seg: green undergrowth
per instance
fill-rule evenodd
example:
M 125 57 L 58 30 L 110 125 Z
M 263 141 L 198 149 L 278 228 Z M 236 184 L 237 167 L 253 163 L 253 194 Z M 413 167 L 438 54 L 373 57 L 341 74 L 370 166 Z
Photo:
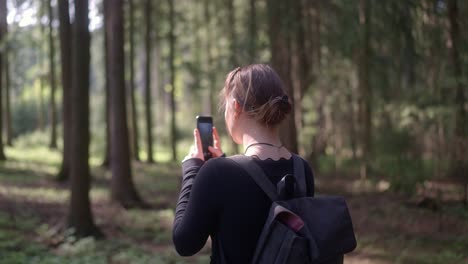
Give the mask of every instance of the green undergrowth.
M 96 155 L 90 157 L 92 179 L 90 195 L 95 222 L 105 234 L 105 239 L 99 240 L 88 238 L 78 240 L 72 236 L 70 230 L 59 230 L 55 225 L 62 226 L 68 210 L 69 196 L 68 185 L 58 183 L 54 181 L 61 162 L 61 150 L 50 150 L 42 137 L 33 132 L 29 137 L 23 137 L 14 142 L 14 147 L 6 147 L 5 152 L 8 160 L 0 163 L 0 214 L 0 263 L 122 263 L 209 263 L 209 258 L 206 250 L 194 257 L 184 258 L 178 256 L 172 244 L 172 224 L 174 216 L 174 207 L 180 180 L 180 164 L 174 163 L 162 162 L 157 154 L 157 163 L 152 165 L 141 162 L 134 162 L 132 168 L 134 182 L 141 197 L 154 208 L 149 210 L 125 210 L 111 203 L 109 198 L 110 172 L 101 166 L 102 156 Z M 43 212 L 44 206 L 52 210 Z M 36 139 L 42 139 L 37 143 Z
M 194 257 L 186 258 L 178 256 L 172 244 L 172 224 L 174 216 L 174 209 L 180 183 L 180 163 L 158 161 L 155 165 L 138 162 L 132 164 L 133 178 L 138 191 L 143 199 L 154 207 L 150 210 L 125 210 L 111 203 L 109 197 L 109 188 L 110 172 L 99 165 L 102 159 L 100 155 L 91 156 L 91 166 L 92 180 L 90 193 L 95 223 L 106 235 L 105 239 L 99 240 L 88 238 L 77 240 L 69 230 L 57 232 L 59 219 L 65 219 L 68 210 L 69 194 L 68 185 L 56 183 L 54 179 L 61 163 L 60 150 L 48 150 L 46 142 L 37 143 L 32 139 L 26 137 L 15 143 L 15 147 L 6 147 L 7 162 L 0 162 L 0 264 L 21 263 L 166 263 L 209 263 L 209 248 L 204 249 Z M 394 263 L 411 264 L 466 263 L 468 243 L 467 236 L 462 234 L 409 235 L 399 231 L 393 235 L 361 231 L 363 227 L 357 222 L 358 247 L 356 252 L 346 257 L 354 263 Z M 419 211 L 428 218 L 436 214 L 401 205 L 401 210 L 391 212 L 405 218 L 417 217 Z M 389 221 L 385 209 L 375 206 L 363 213 L 375 221 Z M 444 214 L 466 220 L 468 216 L 466 208 L 459 206 L 443 208 Z M 349 206 L 369 207 L 370 202 L 364 200 L 356 205 L 350 195 Z M 365 256 L 363 262 L 358 262 L 354 254 L 361 254 Z M 388 190 L 378 195 L 388 195 Z M 348 166 L 347 160 L 342 165 Z
M 396 234 L 389 236 L 385 236 L 376 234 L 368 235 L 358 236 L 358 247 L 359 251 L 372 256 L 376 259 L 385 260 L 390 263 L 401 264 L 439 264 L 446 263 L 461 264 L 468 260 L 468 254 L 465 249 L 468 248 L 468 238 L 461 236 L 446 237 L 442 238 L 435 235 L 413 236 L 402 234 Z
M 48 228 L 43 225 L 37 226 L 39 223 L 37 219 L 21 217 L 15 217 L 14 222 L 10 218 L 10 216 L 4 213 L 0 213 L 0 263 L 10 264 L 37 263 L 45 264 L 54 263 L 89 263 L 93 264 L 104 263 L 194 263 L 207 263 L 207 256 L 201 256 L 197 258 L 183 259 L 177 255 L 175 251 L 170 247 L 158 249 L 145 248 L 138 244 L 130 241 L 126 238 L 110 238 L 103 240 L 96 240 L 92 238 L 86 238 L 78 240 L 69 235 L 60 245 L 53 248 L 46 246 L 41 240 L 45 239 Z M 128 230 L 128 236 L 134 238 L 138 237 L 133 230 Z

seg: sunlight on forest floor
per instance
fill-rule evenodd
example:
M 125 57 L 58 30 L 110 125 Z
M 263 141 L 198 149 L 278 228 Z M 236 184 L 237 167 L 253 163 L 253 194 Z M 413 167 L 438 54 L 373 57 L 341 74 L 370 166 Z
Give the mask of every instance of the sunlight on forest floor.
M 168 163 L 160 163 L 153 165 L 137 162 L 133 164 L 134 179 L 141 196 L 154 207 L 150 210 L 125 210 L 110 202 L 108 190 L 110 173 L 95 163 L 92 168 L 92 184 L 91 197 L 95 222 L 107 236 L 105 240 L 84 239 L 77 241 L 71 236 L 58 231 L 67 215 L 69 194 L 67 185 L 57 183 L 53 180 L 60 164 L 60 153 L 43 147 L 15 148 L 5 149 L 9 160 L 0 164 L 0 263 L 209 263 L 209 246 L 205 247 L 197 256 L 186 258 L 179 257 L 172 246 L 171 235 L 172 224 L 180 177 L 180 168 L 178 164 Z M 351 211 L 358 241 L 358 249 L 345 257 L 345 263 L 378 264 L 401 263 L 405 264 L 468 263 L 468 214 L 466 209 L 457 205 L 448 205 L 438 212 L 406 205 L 406 198 L 389 192 L 385 182 L 373 184 L 371 182 L 357 183 L 356 179 L 325 174 L 319 176 L 316 182 L 319 194 L 341 194 L 346 197 Z

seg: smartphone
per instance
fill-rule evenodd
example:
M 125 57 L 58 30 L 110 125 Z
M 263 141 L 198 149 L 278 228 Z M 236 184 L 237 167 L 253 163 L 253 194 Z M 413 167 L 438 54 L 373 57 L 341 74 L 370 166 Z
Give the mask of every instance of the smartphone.
M 202 143 L 202 145 L 204 156 L 205 161 L 211 158 L 212 156 L 208 149 L 208 146 L 213 146 L 213 121 L 211 116 L 198 116 L 196 117 L 197 123 L 197 128 L 199 132 Z

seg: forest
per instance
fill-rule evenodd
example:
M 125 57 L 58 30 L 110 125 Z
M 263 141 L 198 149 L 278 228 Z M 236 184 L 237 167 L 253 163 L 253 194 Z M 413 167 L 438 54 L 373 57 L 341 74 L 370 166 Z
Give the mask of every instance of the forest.
M 181 162 L 192 146 L 196 115 L 212 115 L 227 156 L 244 152 L 233 142 L 225 128 L 224 113 L 220 111 L 219 96 L 228 72 L 238 67 L 255 63 L 268 63 L 278 72 L 293 103 L 293 110 L 280 129 L 284 146 L 308 160 L 315 174 L 316 193 L 323 195 L 342 195 L 347 199 L 358 243 L 356 250 L 345 256 L 345 263 L 403 264 L 468 263 L 468 88 L 468 1 L 458 0 L 45 0 L 0 0 L 0 263 L 209 263 L 211 242 L 196 256 L 179 257 L 172 245 L 172 225 L 181 179 Z

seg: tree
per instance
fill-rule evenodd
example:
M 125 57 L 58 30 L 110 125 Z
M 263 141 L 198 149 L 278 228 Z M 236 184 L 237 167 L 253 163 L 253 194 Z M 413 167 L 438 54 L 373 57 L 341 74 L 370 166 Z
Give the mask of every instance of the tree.
M 248 57 L 249 55 L 248 61 L 252 63 L 255 63 L 257 58 L 256 59 L 257 53 L 257 25 L 256 16 L 257 18 L 256 11 L 256 1 L 254 0 L 249 0 L 250 7 L 249 10 L 250 11 L 249 18 L 249 42 Z
M 134 0 L 129 0 L 129 20 L 130 24 L 129 35 L 129 40 L 130 52 L 129 57 L 130 63 L 129 61 L 130 71 L 130 79 L 129 84 L 131 113 L 132 140 L 133 144 L 132 143 L 134 159 L 138 161 L 140 160 L 139 155 L 139 143 L 138 138 L 139 132 L 137 118 L 137 113 L 135 99 L 135 83 L 134 76 L 135 70 L 134 63 L 135 51 L 134 53 L 135 43 L 134 39 L 135 35 L 135 29 Z
M 4 68 L 4 72 L 5 98 L 4 121 L 6 136 L 6 143 L 8 146 L 12 146 L 12 129 L 11 118 L 10 95 L 10 82 L 9 57 L 10 41 L 6 41 L 4 44 L 5 55 L 3 58 Z M 4 30 L 5 30 L 5 36 L 8 36 L 8 26 L 6 22 Z
M 102 166 L 108 168 L 111 162 L 111 123 L 112 121 L 110 115 L 110 79 L 109 64 L 112 63 L 109 59 L 109 47 L 108 38 L 106 37 L 104 39 L 104 47 L 103 55 L 104 53 L 105 75 L 105 111 L 104 111 L 106 123 L 105 128 L 106 137 L 104 158 Z M 104 17 L 108 11 L 109 7 L 109 1 L 105 0 L 103 1 Z M 108 21 L 104 18 L 104 31 L 106 36 L 110 26 Z
M 43 71 L 45 71 L 47 67 L 46 63 L 47 59 L 47 46 L 43 38 L 45 37 L 46 33 L 46 26 L 40 21 L 40 31 L 41 39 L 38 44 L 38 50 L 41 70 L 39 70 L 39 78 L 40 86 L 39 97 L 38 116 L 37 120 L 39 125 L 37 126 L 40 131 L 44 131 L 45 127 L 46 119 L 46 108 L 44 94 L 45 87 L 47 83 L 46 79 L 48 79 L 47 73 Z M 40 7 L 39 14 L 41 17 L 45 15 L 45 1 L 42 1 Z
M 358 62 L 359 95 L 358 101 L 359 109 L 359 118 L 361 126 L 360 133 L 360 139 L 362 153 L 361 176 L 363 178 L 367 177 L 369 162 L 369 154 L 371 147 L 371 131 L 372 109 L 371 111 L 372 95 L 369 80 L 370 75 L 369 70 L 370 44 L 370 15 L 371 5 L 370 0 L 360 0 L 359 11 L 359 18 L 361 43 L 360 48 Z
M 460 59 L 459 48 L 460 42 L 459 21 L 457 0 L 448 0 L 448 12 L 450 28 L 450 41 L 451 45 L 450 50 L 450 56 L 453 69 L 453 75 L 455 79 L 456 86 L 454 103 L 455 109 L 455 118 L 454 135 L 451 163 L 451 174 L 465 183 L 464 190 L 465 192 L 464 203 L 467 204 L 467 188 L 468 180 L 466 174 L 468 167 L 466 163 L 465 152 L 468 145 L 467 138 L 467 116 L 465 106 L 465 92 L 466 88 L 464 87 L 463 78 L 462 65 Z
M 62 75 L 62 85 L 63 93 L 62 106 L 63 116 L 62 120 L 63 124 L 63 151 L 61 168 L 57 176 L 58 181 L 63 181 L 69 179 L 70 162 L 71 150 L 70 146 L 71 120 L 71 106 L 72 102 L 71 97 L 72 75 L 72 63 L 71 59 L 72 52 L 71 29 L 68 0 L 58 0 L 59 16 L 59 20 L 60 24 L 59 28 L 60 38 L 60 42 Z
M 272 67 L 276 70 L 283 81 L 286 92 L 289 96 L 289 99 L 294 106 L 294 92 L 291 77 L 291 46 L 290 23 L 292 15 L 292 9 L 290 1 L 272 0 L 267 0 L 268 22 L 269 27 L 268 32 L 270 43 L 271 59 Z M 280 135 L 283 143 L 287 148 L 293 152 L 297 153 L 298 150 L 297 135 L 295 120 L 295 110 L 293 109 L 290 114 L 283 123 L 280 131 Z
M 302 107 L 302 99 L 306 90 L 309 87 L 311 79 L 311 72 L 308 53 L 313 53 L 313 50 L 306 50 L 306 35 L 304 27 L 305 21 L 305 17 L 303 14 L 305 8 L 301 1 L 294 1 L 293 10 L 296 18 L 293 23 L 294 33 L 294 43 L 293 61 L 292 65 L 294 74 L 292 80 L 294 94 L 293 94 L 295 105 L 294 103 L 295 123 L 298 130 L 302 131 L 303 122 Z
M 72 149 L 70 167 L 71 165 L 70 176 L 71 180 L 70 189 L 71 189 L 68 225 L 74 229 L 76 236 L 81 237 L 102 235 L 94 223 L 93 217 L 90 206 L 89 192 L 90 188 L 90 169 L 88 161 L 89 157 L 89 142 L 90 137 L 89 128 L 89 81 L 90 59 L 90 35 L 88 27 L 89 23 L 88 12 L 88 0 L 77 0 L 74 5 L 75 7 L 75 19 L 73 25 L 73 42 L 81 45 L 73 45 L 72 50 L 72 61 L 73 65 L 72 84 L 72 103 L 71 114 L 72 118 L 71 145 Z
M 40 84 L 39 93 L 39 99 L 37 121 L 37 127 L 39 131 L 44 131 L 44 124 L 45 122 L 44 111 L 45 113 L 44 98 L 43 94 L 44 90 L 45 77 L 41 72 L 38 77 L 39 79 Z
M 2 106 L 3 92 L 3 87 L 4 83 L 3 81 L 6 75 L 3 68 L 5 64 L 4 63 L 4 59 L 7 55 L 4 49 L 0 49 L 0 156 L 0 160 L 6 160 L 6 156 L 5 156 L 3 148 L 3 133 L 1 133 L 3 131 L 2 126 L 3 110 Z M 0 0 L 0 43 L 4 42 L 6 38 L 7 16 L 7 9 L 6 0 Z
M 51 131 L 50 148 L 55 149 L 57 148 L 57 144 L 56 121 L 56 115 L 57 109 L 56 111 L 55 94 L 56 87 L 55 74 L 55 52 L 54 43 L 53 20 L 53 15 L 52 0 L 49 0 L 48 4 L 49 22 L 49 60 L 50 64 L 49 65 L 50 69 L 49 82 L 51 89 L 50 105 L 49 106 L 50 115 L 51 121 L 50 119 Z
M 213 45 L 214 34 L 213 32 L 214 30 L 212 26 L 214 20 L 210 8 L 212 5 L 210 1 L 204 0 L 203 3 L 203 7 L 204 21 L 206 25 L 206 39 L 205 54 L 206 60 L 205 65 L 205 73 L 206 73 L 209 85 L 208 86 L 208 94 L 207 92 L 208 99 L 207 101 L 209 102 L 205 111 L 211 114 L 214 113 L 215 109 L 214 96 L 215 92 L 212 84 L 215 83 L 216 78 L 215 73 L 213 49 Z
M 168 0 L 169 8 L 169 20 L 170 24 L 169 37 L 169 44 L 170 50 L 169 54 L 170 82 L 171 87 L 170 92 L 170 110 L 171 115 L 170 122 L 170 137 L 172 153 L 172 160 L 175 161 L 177 160 L 177 135 L 175 119 L 176 112 L 175 105 L 175 68 L 174 64 L 175 56 L 175 35 L 174 31 L 175 31 L 174 5 L 173 0 Z
M 145 14 L 146 21 L 145 42 L 146 59 L 145 64 L 145 102 L 146 124 L 147 146 L 147 161 L 150 163 L 154 163 L 153 154 L 152 124 L 151 89 L 151 54 L 152 49 L 151 40 L 152 24 L 151 26 L 152 8 L 152 0 L 146 0 L 145 9 L 146 13 Z
M 105 13 L 107 22 L 109 27 L 106 36 L 108 40 L 109 61 L 113 61 L 108 66 L 110 94 L 111 116 L 111 142 L 112 146 L 111 151 L 111 168 L 112 174 L 111 187 L 112 199 L 121 204 L 124 208 L 141 207 L 144 205 L 135 188 L 132 179 L 130 160 L 130 152 L 126 110 L 126 106 L 124 68 L 124 47 L 123 18 L 123 0 L 114 0 L 110 6 L 109 2 Z
M 235 27 L 235 10 L 233 0 L 225 0 L 226 6 L 225 10 L 227 10 L 227 20 L 226 27 L 229 38 L 229 58 L 228 62 L 229 62 L 230 69 L 234 69 L 234 68 L 239 66 L 237 58 L 238 54 L 237 49 L 237 40 Z M 232 139 L 231 141 L 232 149 L 234 153 L 238 153 L 238 146 Z M 251 45 L 255 45 L 255 36 L 250 35 L 251 38 L 254 38 L 249 40 L 254 42 L 248 43 Z M 249 46 L 249 52 L 253 52 L 251 46 Z M 249 28 L 251 31 L 255 29 Z M 249 62 L 252 58 L 249 58 Z M 255 19 L 254 17 L 250 19 Z M 252 32 L 249 33 L 252 34 Z

